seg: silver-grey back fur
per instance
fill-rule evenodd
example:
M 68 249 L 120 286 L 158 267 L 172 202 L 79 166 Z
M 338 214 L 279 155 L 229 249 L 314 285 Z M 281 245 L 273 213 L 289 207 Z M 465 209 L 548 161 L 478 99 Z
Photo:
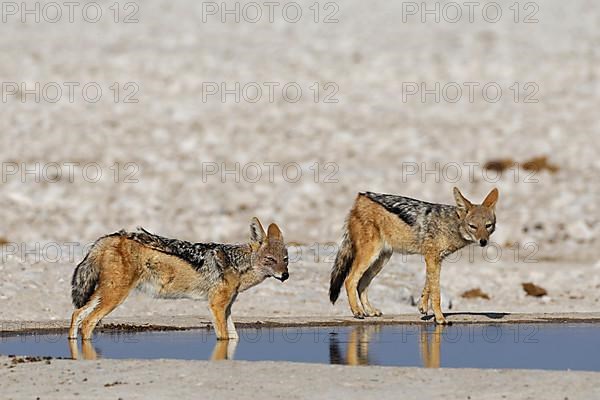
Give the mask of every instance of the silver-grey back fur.
M 138 227 L 138 232 L 132 232 L 120 231 L 118 234 L 148 247 L 164 253 L 178 257 L 189 263 L 197 270 L 202 270 L 206 263 L 207 257 L 212 257 L 219 252 L 221 257 L 225 259 L 221 260 L 222 267 L 231 266 L 241 273 L 251 267 L 251 252 L 248 244 L 199 243 L 201 242 L 194 243 L 182 240 L 163 237 L 149 232 L 142 227 Z
M 470 243 L 463 238 L 463 236 L 460 231 L 460 221 L 456 206 L 444 204 L 432 203 L 403 196 L 388 194 L 384 194 L 369 192 L 359 193 L 365 196 L 384 207 L 389 212 L 396 215 L 404 222 L 412 228 L 418 243 L 421 244 L 428 239 L 432 239 L 438 234 L 451 239 L 452 243 L 440 256 L 443 258 L 456 251 Z
M 94 292 L 99 278 L 100 268 L 99 264 L 94 258 L 94 249 L 103 239 L 120 236 L 137 242 L 152 249 L 180 258 L 188 263 L 200 273 L 207 277 L 209 281 L 214 281 L 222 277 L 226 268 L 234 268 L 237 272 L 244 273 L 252 268 L 252 252 L 249 244 L 194 243 L 182 240 L 168 238 L 153 234 L 138 226 L 138 232 L 128 232 L 124 230 L 100 237 L 91 247 L 87 255 L 77 266 L 73 274 L 71 285 L 72 302 L 77 309 L 84 306 Z

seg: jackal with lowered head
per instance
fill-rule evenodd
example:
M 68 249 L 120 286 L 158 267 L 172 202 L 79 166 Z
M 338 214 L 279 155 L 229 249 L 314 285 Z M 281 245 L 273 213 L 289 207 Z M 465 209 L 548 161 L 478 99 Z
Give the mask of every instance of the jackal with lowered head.
M 458 189 L 454 188 L 455 205 L 435 204 L 401 196 L 368 192 L 359 193 L 346 220 L 342 241 L 331 272 L 329 295 L 332 303 L 337 300 L 342 284 L 345 284 L 349 304 L 355 318 L 375 317 L 383 314 L 369 303 L 367 289 L 374 277 L 378 274 L 394 252 L 405 254 L 420 254 L 424 256 L 426 265 L 426 279 L 418 307 L 420 313 L 427 314 L 431 302 L 436 322 L 443 325 L 447 322 L 441 310 L 440 299 L 440 279 L 441 263 L 444 258 L 471 243 L 477 243 L 483 247 L 487 245 L 490 235 L 494 232 L 496 223 L 495 208 L 498 198 L 498 190 L 493 188 L 481 205 L 473 204 L 463 196 Z
M 231 307 L 238 294 L 260 283 L 270 276 L 284 282 L 288 277 L 288 253 L 279 227 L 273 223 L 265 231 L 257 218 L 253 218 L 250 227 L 250 242 L 242 244 L 195 243 L 174 239 L 170 239 L 155 235 L 141 228 L 136 232 L 121 231 L 102 237 L 95 242 L 86 256 L 76 268 L 72 280 L 72 300 L 76 308 L 72 315 L 69 338 L 76 339 L 78 330 L 81 325 L 83 339 L 91 339 L 93 330 L 99 321 L 124 301 L 133 289 L 140 289 L 160 298 L 180 298 L 207 299 L 218 339 L 234 339 L 238 338 L 231 314 Z

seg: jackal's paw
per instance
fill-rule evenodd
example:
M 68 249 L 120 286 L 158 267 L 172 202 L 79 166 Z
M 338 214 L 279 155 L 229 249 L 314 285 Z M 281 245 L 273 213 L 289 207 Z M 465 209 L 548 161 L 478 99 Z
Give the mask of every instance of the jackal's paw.
M 377 309 L 373 309 L 369 311 L 366 314 L 367 317 L 379 317 L 383 315 L 381 311 Z
M 239 337 L 236 331 L 230 331 L 228 334 L 228 339 L 233 340 L 238 340 L 239 338 Z
M 418 306 L 418 311 L 422 314 L 426 315 L 428 311 L 428 309 L 427 305 L 426 305 L 421 302 Z
M 435 320 L 436 324 L 441 325 L 449 325 L 450 323 L 445 317 L 441 316 L 442 317 L 435 317 Z
M 365 318 L 365 314 L 362 312 L 356 312 L 358 313 L 353 313 L 354 318 L 357 319 L 363 319 Z

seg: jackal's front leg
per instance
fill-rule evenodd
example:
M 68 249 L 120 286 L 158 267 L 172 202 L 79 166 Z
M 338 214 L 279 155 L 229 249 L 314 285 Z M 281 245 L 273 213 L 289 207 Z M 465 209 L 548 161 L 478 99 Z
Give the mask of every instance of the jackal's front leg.
M 230 308 L 234 295 L 230 289 L 225 284 L 223 286 L 213 291 L 213 293 L 209 294 L 209 305 L 213 318 L 214 329 L 218 340 L 236 339 L 237 337 L 230 314 Z M 230 333 L 228 327 L 231 327 L 234 331 Z
M 426 274 L 426 279 L 424 287 L 418 304 L 418 309 L 421 314 L 427 314 L 429 309 L 430 290 L 429 285 L 429 281 Z
M 230 302 L 226 309 L 227 330 L 229 339 L 233 339 L 236 340 L 239 338 L 233 319 L 232 320 L 231 308 L 237 296 L 238 295 L 234 295 L 230 301 Z
M 441 324 L 447 324 L 447 320 L 445 318 L 441 309 L 440 283 L 441 263 L 441 259 L 436 255 L 431 256 L 425 255 L 427 279 L 429 290 L 429 295 L 431 296 L 432 306 L 436 323 Z

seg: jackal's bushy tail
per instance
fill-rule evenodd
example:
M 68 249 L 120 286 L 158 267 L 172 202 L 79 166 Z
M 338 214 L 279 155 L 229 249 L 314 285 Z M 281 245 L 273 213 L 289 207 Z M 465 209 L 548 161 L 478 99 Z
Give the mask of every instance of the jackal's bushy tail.
M 76 308 L 81 308 L 87 303 L 94 292 L 99 278 L 100 267 L 91 254 L 93 247 L 84 259 L 79 263 L 74 272 L 72 279 L 72 302 Z
M 351 238 L 347 221 L 344 228 L 344 232 L 340 247 L 337 254 L 332 268 L 331 275 L 329 294 L 330 301 L 334 304 L 338 298 L 341 287 L 349 273 L 355 256 L 355 248 Z

